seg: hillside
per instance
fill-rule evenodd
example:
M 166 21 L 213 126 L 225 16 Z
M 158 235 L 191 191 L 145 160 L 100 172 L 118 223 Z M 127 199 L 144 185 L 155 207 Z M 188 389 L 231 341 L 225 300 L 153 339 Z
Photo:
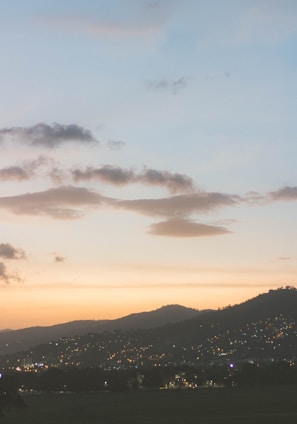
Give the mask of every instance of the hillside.
M 261 294 L 256 297 L 239 304 L 215 311 L 211 311 L 207 314 L 195 317 L 185 322 L 180 322 L 173 326 L 169 324 L 159 329 L 152 331 L 168 343 L 183 343 L 187 344 L 200 343 L 207 337 L 222 333 L 226 331 L 238 331 L 249 323 L 265 321 L 268 318 L 272 318 L 281 315 L 288 318 L 297 316 L 297 290 L 293 287 L 288 287 L 275 290 L 271 290 L 267 293 Z
M 117 319 L 107 322 L 101 327 L 106 331 L 111 330 L 119 329 L 123 330 L 142 329 L 154 328 L 162 326 L 168 323 L 175 323 L 184 321 L 203 314 L 210 311 L 199 311 L 191 308 L 187 308 L 183 306 L 179 305 L 167 305 L 155 310 L 148 312 L 136 313 Z
M 11 356 L 1 357 L 2 366 L 18 367 L 20 363 L 35 363 L 37 368 L 47 366 L 59 366 L 100 367 L 104 369 L 120 369 L 177 365 L 186 365 L 193 366 L 225 361 L 254 361 L 289 360 L 295 362 L 297 358 L 297 289 L 289 287 L 276 290 L 271 290 L 241 304 L 216 311 L 200 312 L 191 310 L 185 312 L 183 307 L 172 305 L 150 313 L 135 314 L 113 322 L 112 331 L 101 331 L 95 331 L 79 336 L 65 336 Z M 181 313 L 180 318 L 184 317 L 184 312 L 197 315 L 194 318 L 173 322 L 176 317 L 174 310 Z M 160 327 L 140 328 L 150 323 L 150 325 L 159 323 Z M 170 317 L 171 323 L 161 324 Z
M 179 305 L 170 305 L 148 312 L 135 313 L 113 320 L 86 320 L 76 321 L 45 327 L 38 326 L 17 330 L 10 330 L 0 333 L 0 355 L 10 354 L 30 348 L 42 343 L 45 343 L 51 340 L 56 340 L 62 337 L 67 337 L 83 335 L 91 332 L 96 333 L 100 333 L 106 331 L 139 329 L 152 328 L 165 325 L 169 323 L 174 323 L 194 317 L 203 313 L 205 311 L 199 311 L 191 308 L 187 308 Z

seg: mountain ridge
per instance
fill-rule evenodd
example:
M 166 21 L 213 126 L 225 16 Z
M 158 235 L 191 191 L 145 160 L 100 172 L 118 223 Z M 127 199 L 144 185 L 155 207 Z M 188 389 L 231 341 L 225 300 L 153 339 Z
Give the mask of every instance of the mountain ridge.
M 281 314 L 288 316 L 297 316 L 297 289 L 291 285 L 274 290 L 269 290 L 269 292 L 260 294 L 239 304 L 237 304 L 217 310 L 212 310 L 202 316 L 194 317 L 186 322 L 178 322 L 174 327 L 169 323 L 159 330 L 162 338 L 166 336 L 168 343 L 193 342 L 198 342 L 207 335 L 213 335 L 217 330 L 224 331 L 230 328 L 237 329 L 249 322 L 263 320 L 269 316 Z
M 283 360 L 297 362 L 297 290 L 293 287 L 286 287 L 264 293 L 239 304 L 214 311 L 210 311 L 198 314 L 194 317 L 152 328 L 138 328 L 142 325 L 133 325 L 134 329 L 122 330 L 119 326 L 119 322 L 114 323 L 113 329 L 99 332 L 91 332 L 80 336 L 60 338 L 11 355 L 5 355 L 0 358 L 4 367 L 8 364 L 9 369 L 19 369 L 19 364 L 28 362 L 35 367 L 58 367 L 71 366 L 88 367 L 99 366 L 107 370 L 183 365 L 195 366 L 199 364 L 223 363 L 232 361 L 276 361 Z M 158 315 L 166 312 L 166 308 L 154 312 Z M 130 323 L 136 318 L 132 316 L 126 317 Z M 177 308 L 183 311 L 183 306 Z
M 153 328 L 157 326 L 161 326 L 171 322 L 173 323 L 187 319 L 205 312 L 175 304 L 170 304 L 154 310 L 130 314 L 123 317 L 112 320 L 76 320 L 64 323 L 57 324 L 50 326 L 36 326 L 15 330 L 11 330 L 0 332 L 0 355 L 3 355 L 17 352 L 47 341 L 57 339 L 64 336 L 73 336 L 82 335 L 91 332 L 98 332 L 118 330 L 127 330 L 136 329 Z
M 288 333 L 292 339 L 290 343 L 291 347 L 297 343 L 297 288 L 289 286 L 275 290 L 270 290 L 244 302 L 217 310 L 208 310 L 200 311 L 178 305 L 168 305 L 153 311 L 131 314 L 115 320 L 105 321 L 99 325 L 97 321 L 87 321 L 88 327 L 81 320 L 49 327 L 47 332 L 44 327 L 37 327 L 0 334 L 0 355 L 4 355 L 19 352 L 50 341 L 56 341 L 63 337 L 69 340 L 74 337 L 78 337 L 77 342 L 83 337 L 92 334 L 98 338 L 101 334 L 111 340 L 118 333 L 118 337 L 128 338 L 133 345 L 140 343 L 157 346 L 159 350 L 166 351 L 167 347 L 175 345 L 184 346 L 205 346 L 210 342 L 216 344 L 218 340 L 225 345 L 230 341 L 236 344 L 236 338 L 232 341 L 231 334 L 237 334 L 237 339 L 243 340 L 242 334 L 249 334 L 250 339 L 243 341 L 239 349 L 243 349 L 245 343 L 257 343 L 261 338 L 259 334 L 255 336 L 251 332 L 254 327 L 267 333 L 267 326 L 274 329 L 262 346 L 267 351 L 267 339 L 278 337 L 282 334 L 281 326 L 287 326 Z M 59 329 L 58 334 L 52 332 Z M 69 328 L 73 329 L 71 335 Z M 43 335 L 41 340 L 40 331 Z

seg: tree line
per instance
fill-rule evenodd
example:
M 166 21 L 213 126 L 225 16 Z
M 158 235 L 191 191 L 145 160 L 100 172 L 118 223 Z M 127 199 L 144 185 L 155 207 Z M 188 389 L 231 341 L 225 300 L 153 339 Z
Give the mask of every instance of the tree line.
M 240 367 L 236 367 L 232 364 L 214 364 L 207 367 L 173 367 L 154 367 L 143 369 L 104 370 L 100 368 L 81 368 L 75 367 L 53 368 L 40 372 L 19 372 L 13 371 L 5 373 L 0 380 L 0 405 L 7 402 L 7 393 L 12 399 L 14 394 L 28 391 L 47 392 L 112 391 L 110 392 L 146 389 L 157 389 L 163 387 L 174 388 L 190 388 L 215 385 L 228 386 L 261 385 L 290 384 L 297 384 L 297 366 L 293 363 L 281 361 L 263 365 L 252 363 L 245 363 Z

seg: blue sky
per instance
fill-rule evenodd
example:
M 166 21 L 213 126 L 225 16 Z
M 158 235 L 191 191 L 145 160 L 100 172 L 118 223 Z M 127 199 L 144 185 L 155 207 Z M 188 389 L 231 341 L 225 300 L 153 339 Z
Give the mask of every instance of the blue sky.
M 147 1 L 138 0 L 64 1 L 20 1 L 0 2 L 1 87 L 0 110 L 0 215 L 0 287 L 4 301 L 3 326 L 18 328 L 26 325 L 55 323 L 73 319 L 115 317 L 135 311 L 153 309 L 168 303 L 179 303 L 200 309 L 239 302 L 268 289 L 286 284 L 295 284 L 297 266 L 296 225 L 297 178 L 296 163 L 296 87 L 297 5 L 295 1 L 230 1 L 171 0 Z

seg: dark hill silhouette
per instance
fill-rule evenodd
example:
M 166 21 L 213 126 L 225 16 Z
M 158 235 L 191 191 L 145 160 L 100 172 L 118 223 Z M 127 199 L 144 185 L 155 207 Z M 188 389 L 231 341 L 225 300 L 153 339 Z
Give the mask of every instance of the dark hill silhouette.
M 297 292 L 296 287 L 288 287 L 275 290 L 271 290 L 267 293 L 261 294 L 256 297 L 237 305 L 231 306 L 215 311 L 210 311 L 206 314 L 198 316 L 184 322 L 179 322 L 174 325 L 169 324 L 161 328 L 151 330 L 152 334 L 154 333 L 168 343 L 181 343 L 190 344 L 199 343 L 208 337 L 230 329 L 239 329 L 247 323 L 267 319 L 265 318 L 281 315 L 288 317 L 297 317 Z
M 112 330 L 119 329 L 124 330 L 143 329 L 159 327 L 164 325 L 168 323 L 175 323 L 183 321 L 200 315 L 209 311 L 199 311 L 191 308 L 187 308 L 183 306 L 179 305 L 167 305 L 155 310 L 148 312 L 137 313 L 131 314 L 122 318 L 117 319 L 104 323 L 104 330 Z
M 148 312 L 135 313 L 113 320 L 86 320 L 74 321 L 66 323 L 43 327 L 39 326 L 16 330 L 10 330 L 0 333 L 0 355 L 5 355 L 21 351 L 52 340 L 56 340 L 62 337 L 67 337 L 86 334 L 91 332 L 98 333 L 105 331 L 138 329 L 153 328 L 158 326 L 162 326 L 168 323 L 175 323 L 201 314 L 205 311 L 199 311 L 191 308 L 187 308 L 179 305 L 170 305 Z
M 16 330 L 12 330 L 0 333 L 0 355 L 14 353 L 31 347 L 41 343 L 67 335 L 72 336 L 83 334 L 92 331 L 106 321 L 100 321 L 84 320 L 82 321 L 75 321 L 67 323 L 50 326 L 38 326 Z
M 265 331 L 265 323 L 268 317 L 271 322 L 276 319 L 281 323 L 283 319 L 290 319 L 297 323 L 297 290 L 293 287 L 286 287 L 261 294 L 254 298 L 237 305 L 231 306 L 215 311 L 199 311 L 176 305 L 171 305 L 149 312 L 129 315 L 125 317 L 109 321 L 77 321 L 50 327 L 36 327 L 0 334 L 0 355 L 23 351 L 28 348 L 33 348 L 39 344 L 57 340 L 61 337 L 86 336 L 90 333 L 99 335 L 108 332 L 112 333 L 116 330 L 127 331 L 130 342 L 135 345 L 155 345 L 160 351 L 164 352 L 174 345 L 192 346 L 205 345 L 209 339 L 226 338 L 228 332 L 238 333 L 239 338 L 243 328 L 247 325 L 252 329 L 254 322 L 259 326 L 262 321 L 262 331 Z M 291 342 L 291 350 L 296 347 L 294 332 Z M 123 340 L 127 337 L 123 334 Z M 254 342 L 250 339 L 248 343 Z

